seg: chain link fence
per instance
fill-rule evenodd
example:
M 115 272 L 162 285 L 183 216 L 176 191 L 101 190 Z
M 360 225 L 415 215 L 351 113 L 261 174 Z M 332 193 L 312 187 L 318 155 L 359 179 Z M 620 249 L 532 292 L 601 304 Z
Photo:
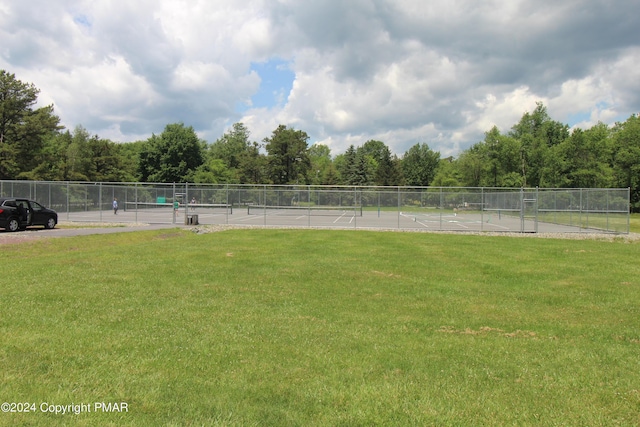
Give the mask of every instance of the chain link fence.
M 256 226 L 329 227 L 333 228 L 503 232 L 539 233 L 584 232 L 629 233 L 629 189 L 473 188 L 429 187 L 384 187 L 239 185 L 85 182 L 6 181 L 0 181 L 0 197 L 28 197 L 59 212 L 60 221 L 89 222 L 195 224 L 224 224 Z M 118 204 L 118 212 L 112 209 L 114 199 Z

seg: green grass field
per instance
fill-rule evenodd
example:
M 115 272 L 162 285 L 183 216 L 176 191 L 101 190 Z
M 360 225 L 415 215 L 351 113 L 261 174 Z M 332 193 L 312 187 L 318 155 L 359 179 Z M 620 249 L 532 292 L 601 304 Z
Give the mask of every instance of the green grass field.
M 640 244 L 626 241 L 541 239 L 498 236 L 319 230 L 233 230 L 201 235 L 179 229 L 40 240 L 3 246 L 5 276 L 0 291 L 0 401 L 12 403 L 15 410 L 35 407 L 35 412 L 0 413 L 0 425 L 61 426 L 129 425 L 140 426 L 177 425 L 272 426 L 448 425 L 636 426 L 640 424 Z M 96 412 L 95 402 L 126 404 L 127 412 Z M 52 414 L 57 406 L 82 413 Z
M 640 233 L 640 214 L 632 214 L 630 215 L 629 224 L 630 232 L 635 233 Z

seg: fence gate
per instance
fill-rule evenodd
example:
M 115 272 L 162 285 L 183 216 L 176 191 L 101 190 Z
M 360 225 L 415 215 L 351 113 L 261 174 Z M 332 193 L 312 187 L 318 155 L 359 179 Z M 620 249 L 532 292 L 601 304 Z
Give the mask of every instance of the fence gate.
M 538 205 L 537 198 L 527 198 L 523 197 L 521 205 L 521 233 L 538 233 Z

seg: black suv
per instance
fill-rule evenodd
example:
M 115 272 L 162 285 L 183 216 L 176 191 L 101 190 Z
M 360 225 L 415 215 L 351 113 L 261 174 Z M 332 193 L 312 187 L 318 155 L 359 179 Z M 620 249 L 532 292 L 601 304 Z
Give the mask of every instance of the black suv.
M 43 226 L 48 229 L 53 229 L 56 225 L 58 221 L 58 215 L 54 210 L 48 209 L 36 202 L 25 198 L 0 198 L 0 227 L 10 231 L 24 230 L 29 226 L 34 226 L 36 225 Z

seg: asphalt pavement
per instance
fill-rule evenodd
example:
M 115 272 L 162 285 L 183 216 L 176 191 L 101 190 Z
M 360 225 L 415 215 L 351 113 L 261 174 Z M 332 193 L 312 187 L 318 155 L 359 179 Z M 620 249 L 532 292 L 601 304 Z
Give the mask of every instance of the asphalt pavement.
M 51 230 L 40 228 L 30 228 L 23 231 L 11 232 L 0 229 L 0 243 L 16 242 L 41 238 L 54 237 L 67 237 L 100 234 L 107 234 L 128 232 L 166 229 L 183 228 L 184 226 L 173 224 L 145 224 L 141 225 L 121 226 L 102 226 L 75 228 L 61 228 L 57 227 Z

